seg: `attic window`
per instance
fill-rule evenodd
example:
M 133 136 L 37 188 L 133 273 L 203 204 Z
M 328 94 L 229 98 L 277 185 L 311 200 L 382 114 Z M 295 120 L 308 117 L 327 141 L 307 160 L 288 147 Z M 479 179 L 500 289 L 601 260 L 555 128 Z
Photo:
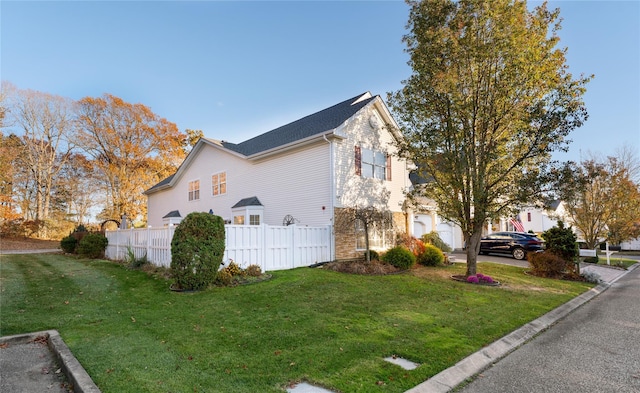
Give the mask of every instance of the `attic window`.
M 199 200 L 199 196 L 200 186 L 199 180 L 193 180 L 195 181 L 190 181 L 188 185 L 188 200 L 191 201 L 195 200 Z
M 213 175 L 212 176 L 212 195 L 215 196 L 219 195 L 226 194 L 226 172 L 221 172 Z

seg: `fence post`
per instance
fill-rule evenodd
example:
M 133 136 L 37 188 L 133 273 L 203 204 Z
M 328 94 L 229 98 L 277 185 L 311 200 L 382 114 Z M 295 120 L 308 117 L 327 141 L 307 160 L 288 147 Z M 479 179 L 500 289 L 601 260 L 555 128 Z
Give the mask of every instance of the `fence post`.
M 258 237 L 260 252 L 256 255 L 260 255 L 261 263 L 260 263 L 262 272 L 266 271 L 267 263 L 267 254 L 268 256 L 267 247 L 267 233 L 268 229 L 266 224 L 261 223 L 260 228 L 260 236 Z
M 291 258 L 291 268 L 295 268 L 296 266 L 296 256 L 297 246 L 296 241 L 297 227 L 295 223 L 286 227 L 287 229 L 291 228 L 290 231 L 290 236 L 289 234 L 290 241 L 289 243 L 291 248 L 289 252 L 287 254 L 289 255 L 287 256 Z
M 119 229 L 120 228 L 116 229 L 115 237 L 116 245 L 116 252 L 114 257 L 112 258 L 117 261 L 120 253 L 119 252 L 120 239 L 119 238 Z

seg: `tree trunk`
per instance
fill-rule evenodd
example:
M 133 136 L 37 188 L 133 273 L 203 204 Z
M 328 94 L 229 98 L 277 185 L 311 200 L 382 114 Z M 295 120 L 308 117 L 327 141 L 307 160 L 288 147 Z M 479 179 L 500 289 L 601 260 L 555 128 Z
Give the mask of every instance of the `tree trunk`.
M 476 275 L 477 271 L 477 258 L 480 248 L 480 242 L 482 235 L 482 230 L 476 230 L 469 238 L 465 240 L 467 244 L 467 265 L 466 276 Z

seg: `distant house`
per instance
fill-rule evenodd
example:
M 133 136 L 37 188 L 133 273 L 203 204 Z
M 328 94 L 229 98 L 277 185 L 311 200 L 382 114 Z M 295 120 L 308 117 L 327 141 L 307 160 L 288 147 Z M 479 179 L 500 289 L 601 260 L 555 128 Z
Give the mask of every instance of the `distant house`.
M 155 226 L 175 224 L 190 212 L 211 212 L 224 218 L 227 223 L 239 225 L 287 225 L 324 226 L 333 225 L 335 216 L 343 209 L 372 206 L 392 212 L 393 220 L 386 228 L 375 228 L 372 238 L 372 248 L 383 249 L 393 245 L 396 232 L 410 232 L 406 213 L 402 209 L 405 198 L 404 193 L 410 186 L 406 161 L 397 157 L 394 139 L 402 136 L 393 133 L 385 125 L 396 125 L 382 99 L 367 92 L 240 143 L 203 138 L 198 141 L 177 171 L 145 192 L 148 198 L 148 225 Z M 361 255 L 364 248 L 363 228 L 356 223 L 351 228 L 334 228 L 333 250 L 335 258 L 350 258 Z

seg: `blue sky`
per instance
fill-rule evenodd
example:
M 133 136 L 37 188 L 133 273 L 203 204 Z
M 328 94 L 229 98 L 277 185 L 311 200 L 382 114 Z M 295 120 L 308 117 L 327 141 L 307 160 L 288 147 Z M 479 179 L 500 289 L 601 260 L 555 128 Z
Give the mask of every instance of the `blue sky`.
M 177 124 L 180 130 L 201 129 L 207 137 L 237 142 L 242 141 L 366 91 L 386 97 L 387 92 L 398 90 L 410 73 L 402 40 L 408 16 L 408 6 L 402 1 L 132 1 L 4 1 L 0 3 L 1 33 L 0 77 L 22 89 L 31 89 L 77 99 L 110 93 L 132 103 L 144 103 L 159 115 Z M 568 64 L 573 74 L 596 74 L 584 98 L 590 115 L 587 123 L 570 135 L 573 141 L 569 154 L 556 154 L 555 158 L 579 160 L 581 153 L 593 152 L 609 155 L 623 145 L 632 146 L 640 156 L 640 1 L 585 1 L 565 0 L 549 2 L 551 8 L 559 7 L 564 21 L 560 33 L 561 45 L 568 48 Z M 531 6 L 541 2 L 529 1 Z

